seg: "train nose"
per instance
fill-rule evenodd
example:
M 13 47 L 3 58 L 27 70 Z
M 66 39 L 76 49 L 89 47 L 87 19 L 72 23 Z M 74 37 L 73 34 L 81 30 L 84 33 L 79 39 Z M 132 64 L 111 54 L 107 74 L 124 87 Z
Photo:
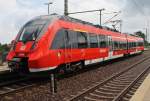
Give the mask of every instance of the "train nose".
M 16 52 L 21 52 L 26 53 L 30 52 L 32 47 L 34 43 L 34 41 L 30 41 L 26 43 L 20 42 L 18 42 L 16 46 Z
M 28 65 L 28 58 L 26 57 L 22 58 L 14 58 L 10 61 L 8 61 L 8 65 L 11 71 L 14 71 L 17 72 L 15 71 L 20 72 L 28 73 L 29 72 Z

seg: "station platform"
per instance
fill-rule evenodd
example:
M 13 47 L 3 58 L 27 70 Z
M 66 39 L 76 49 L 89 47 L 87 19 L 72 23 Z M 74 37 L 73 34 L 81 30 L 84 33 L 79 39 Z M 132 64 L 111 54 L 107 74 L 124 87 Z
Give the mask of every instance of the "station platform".
M 144 51 L 146 51 L 150 50 L 149 48 L 144 48 Z
M 4 71 L 9 71 L 9 69 L 7 63 L 2 64 L 4 65 L 0 65 L 0 73 Z
M 146 78 L 138 89 L 132 97 L 130 101 L 150 101 L 150 73 Z

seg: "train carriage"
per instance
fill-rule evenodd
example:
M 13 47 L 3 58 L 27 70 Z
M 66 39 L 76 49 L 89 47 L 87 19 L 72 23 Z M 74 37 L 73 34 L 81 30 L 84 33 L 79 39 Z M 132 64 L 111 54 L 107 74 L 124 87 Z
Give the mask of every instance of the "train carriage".
M 86 22 L 80 20 L 65 16 L 53 15 L 49 15 L 47 16 L 40 16 L 26 23 L 21 29 L 13 43 L 12 47 L 7 57 L 9 67 L 13 70 L 25 71 L 30 72 L 36 72 L 53 70 L 58 69 L 65 69 L 81 68 L 82 66 L 103 61 L 120 57 L 130 54 L 135 54 L 144 50 L 143 39 L 138 37 L 132 36 L 103 28 L 99 26 L 96 26 L 90 23 Z

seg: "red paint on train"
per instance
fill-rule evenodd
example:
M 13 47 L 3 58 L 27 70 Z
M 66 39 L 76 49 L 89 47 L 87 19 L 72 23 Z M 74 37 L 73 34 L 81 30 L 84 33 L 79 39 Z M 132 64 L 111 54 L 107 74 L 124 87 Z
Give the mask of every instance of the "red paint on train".
M 57 68 L 61 68 L 58 66 L 65 64 L 78 63 L 81 61 L 88 64 L 96 62 L 96 59 L 101 59 L 103 60 L 107 58 L 109 59 L 118 57 L 122 55 L 123 56 L 132 53 L 134 54 L 140 52 L 144 50 L 143 41 L 143 39 L 138 37 L 127 35 L 101 28 L 95 27 L 95 26 L 72 18 L 61 16 L 52 15 L 50 16 L 41 16 L 34 19 L 28 22 L 21 30 L 18 34 L 8 55 L 7 58 L 9 66 L 12 69 L 17 69 L 13 67 L 17 64 L 18 64 L 24 68 L 22 69 L 26 68 L 30 72 L 36 72 L 56 69 Z M 58 46 L 62 44 L 56 37 L 59 32 L 62 28 L 63 29 L 61 33 L 65 33 L 65 39 L 61 39 L 65 42 L 63 46 L 56 48 Z M 71 38 L 66 38 L 70 35 L 74 36 L 76 34 L 77 39 L 78 40 L 74 40 L 75 37 Z M 53 44 L 54 44 L 57 43 L 59 44 L 56 47 L 55 44 L 53 49 Z M 97 40 L 97 44 L 93 42 Z M 75 34 L 67 34 L 69 33 L 75 33 Z M 80 35 L 84 35 L 80 37 L 77 36 Z M 82 47 L 78 48 L 80 44 Z M 77 41 L 75 42 L 73 44 L 73 41 Z M 56 38 L 56 43 L 55 41 Z M 86 48 L 81 48 L 84 47 Z

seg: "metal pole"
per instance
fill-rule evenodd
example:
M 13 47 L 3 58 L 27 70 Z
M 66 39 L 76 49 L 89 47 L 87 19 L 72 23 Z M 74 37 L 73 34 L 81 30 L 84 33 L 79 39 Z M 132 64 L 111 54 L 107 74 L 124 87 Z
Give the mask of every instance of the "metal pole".
M 102 11 L 105 10 L 104 8 L 99 10 L 100 12 L 100 27 L 102 24 Z
M 78 12 L 68 13 L 67 11 L 67 15 L 70 14 L 68 15 L 73 14 L 85 13 L 94 12 L 100 12 L 100 27 L 102 25 L 101 21 L 102 23 L 102 11 L 106 9 L 103 8 L 103 9 L 95 10 L 91 10 Z
M 150 39 L 149 36 L 150 38 L 149 32 L 149 28 L 148 26 L 147 33 L 147 37 L 148 43 L 150 43 Z
M 50 85 L 52 94 L 58 93 L 57 92 L 57 84 L 56 73 L 54 72 L 55 73 L 51 73 L 50 77 L 51 75 L 51 84 Z
M 44 4 L 48 6 L 48 16 L 50 13 L 49 12 L 49 8 L 50 4 L 54 4 L 52 2 L 46 3 Z
M 68 16 L 68 0 L 65 0 L 64 3 L 64 15 L 67 16 Z
M 48 6 L 48 16 L 49 14 L 49 4 Z
M 146 27 L 146 41 L 148 41 L 148 39 L 147 32 L 148 32 Z
M 120 33 L 122 33 L 122 20 L 120 20 Z
M 100 12 L 100 27 L 102 23 L 101 22 L 101 9 Z

